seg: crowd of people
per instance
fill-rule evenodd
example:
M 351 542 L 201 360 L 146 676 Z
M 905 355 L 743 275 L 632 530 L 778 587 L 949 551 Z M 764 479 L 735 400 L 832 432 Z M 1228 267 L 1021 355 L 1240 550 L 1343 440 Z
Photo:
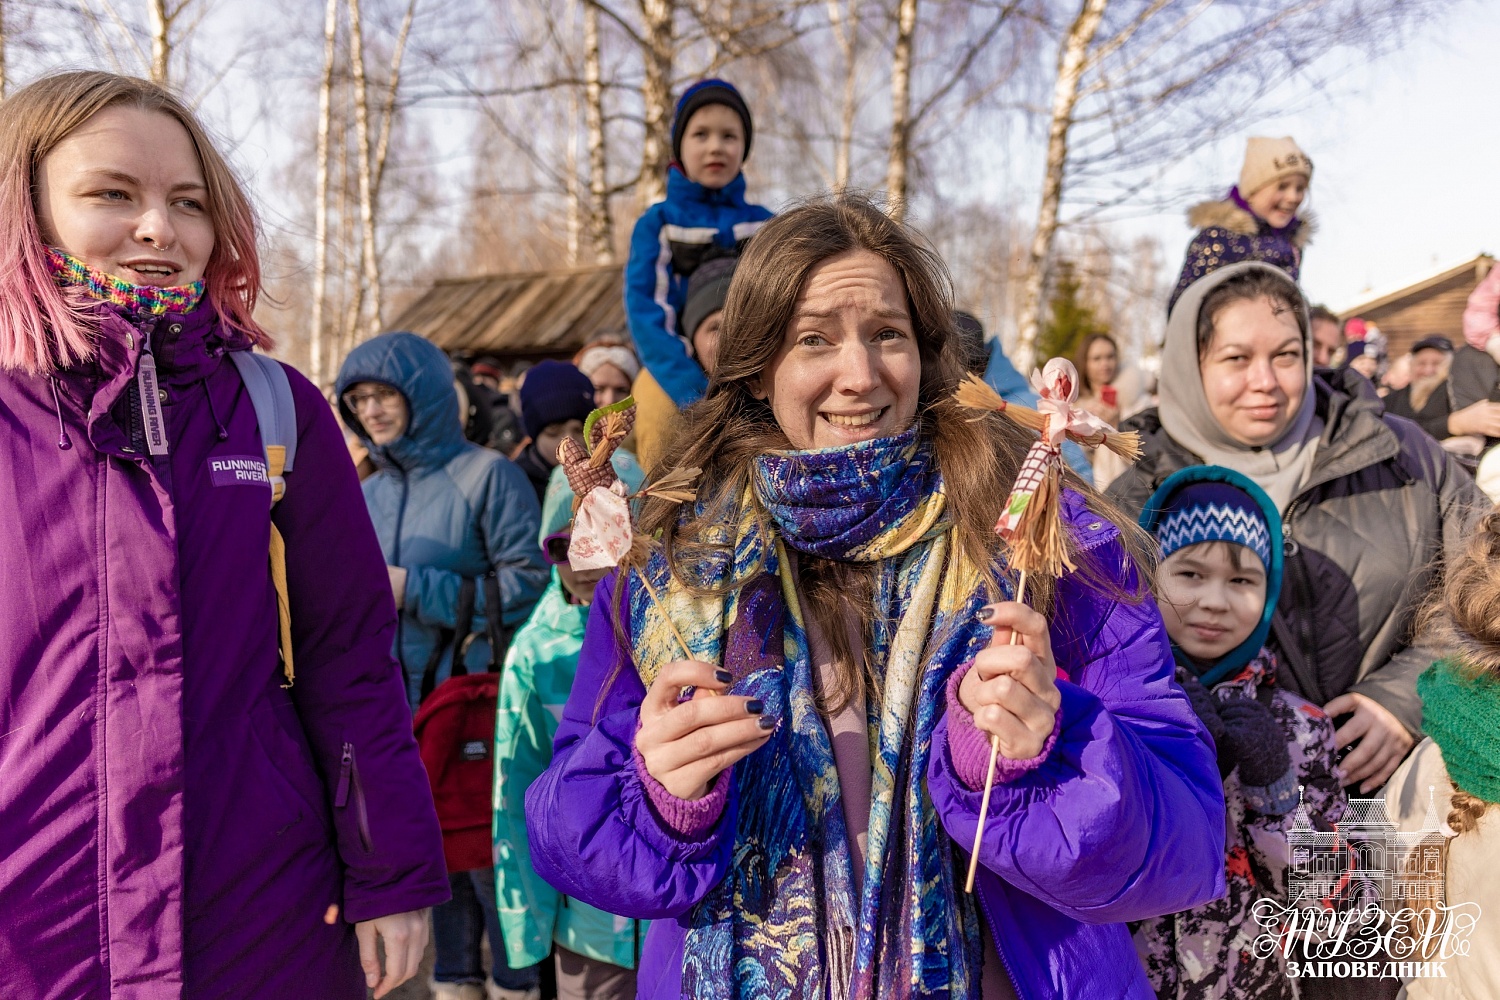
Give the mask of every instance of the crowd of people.
M 1299 951 L 1262 946 L 1264 904 L 1290 902 L 1293 822 L 1333 829 L 1357 797 L 1377 795 L 1408 829 L 1437 804 L 1446 818 L 1446 899 L 1500 907 L 1500 886 L 1485 863 L 1500 795 L 1500 518 L 1483 485 L 1500 429 L 1500 269 L 1473 292 L 1460 346 L 1434 334 L 1392 365 L 1375 326 L 1310 304 L 1298 284 L 1314 163 L 1291 139 L 1253 139 L 1227 198 L 1192 208 L 1194 235 L 1169 307 L 1154 386 L 1103 332 L 1077 346 L 1078 407 L 1140 436 L 1139 461 L 1068 442 L 1059 511 L 1068 572 L 1019 583 L 996 527 L 1035 436 L 995 412 L 978 418 L 953 398 L 961 379 L 977 375 L 1010 405 L 1051 405 L 953 296 L 944 263 L 920 235 L 854 195 L 810 200 L 777 215 L 747 200 L 742 169 L 754 132 L 749 104 L 724 80 L 694 83 L 677 103 L 666 197 L 638 220 L 625 270 L 627 329 L 597 333 L 569 361 L 450 357 L 416 333 L 382 333 L 347 355 L 331 396 L 263 353 L 272 340 L 252 317 L 261 282 L 251 202 L 188 106 L 147 81 L 81 71 L 45 78 L 0 102 L 0 196 L 8 199 L 0 316 L 0 477 L 17 517 L 0 542 L 0 774 L 0 995 L 25 1000 L 384 996 L 417 972 L 430 935 L 437 1000 L 689 998 L 1258 998 L 1500 995 L 1500 931 L 1488 925 L 1441 985 L 1398 975 L 1298 980 Z M 621 569 L 577 555 L 597 493 L 619 498 L 645 547 Z

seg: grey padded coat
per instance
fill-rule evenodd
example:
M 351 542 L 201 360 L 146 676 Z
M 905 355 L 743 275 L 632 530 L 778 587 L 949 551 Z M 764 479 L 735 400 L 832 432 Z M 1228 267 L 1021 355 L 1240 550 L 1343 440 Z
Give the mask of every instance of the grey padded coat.
M 1316 407 L 1325 425 L 1309 477 L 1285 513 L 1286 558 L 1284 580 L 1270 643 L 1280 654 L 1280 683 L 1320 705 L 1348 690 L 1365 694 L 1387 708 L 1420 739 L 1422 718 L 1415 678 L 1441 654 L 1432 647 L 1410 644 L 1414 612 L 1439 576 L 1443 559 L 1457 554 L 1478 518 L 1492 506 L 1469 474 L 1414 423 L 1388 414 L 1367 379 L 1348 371 L 1315 376 Z M 1108 495 L 1136 515 L 1157 486 L 1174 471 L 1203 461 L 1168 436 L 1153 408 L 1126 421 L 1122 427 L 1142 433 L 1142 458 L 1109 486 Z

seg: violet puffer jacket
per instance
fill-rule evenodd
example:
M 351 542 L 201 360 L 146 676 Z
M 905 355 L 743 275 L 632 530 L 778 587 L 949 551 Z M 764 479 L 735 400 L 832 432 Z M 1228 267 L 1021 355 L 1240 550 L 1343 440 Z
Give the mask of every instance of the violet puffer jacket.
M 227 352 L 248 349 L 248 340 L 224 329 L 207 303 L 189 313 L 136 322 L 102 308 L 97 360 L 48 377 L 0 372 L 0 504 L 8 513 L 0 537 L 0 872 L 0 996 L 8 1000 L 158 1000 L 293 997 L 360 1000 L 367 995 L 351 922 L 434 905 L 449 897 L 440 834 L 392 647 L 396 612 L 379 548 L 335 417 L 315 386 L 290 369 L 299 447 L 285 497 L 271 514 L 263 455 L 254 406 Z M 168 455 L 147 456 L 132 388 L 148 334 L 161 386 Z M 272 517 L 285 540 L 297 679 L 286 689 L 278 654 L 278 620 L 267 552 Z
M 1056 661 L 1069 678 L 1058 682 L 1062 697 L 1060 736 L 1042 765 L 993 791 L 976 888 L 984 917 L 1020 1000 L 1114 1000 L 1153 997 L 1124 922 L 1191 908 L 1224 894 L 1224 801 L 1212 745 L 1174 678 L 1174 665 L 1160 613 L 1152 600 L 1125 603 L 1069 577 L 1059 583 L 1051 633 Z M 651 804 L 631 756 L 645 688 L 609 617 L 617 578 L 611 575 L 596 592 L 574 686 L 555 739 L 553 763 L 527 793 L 528 828 L 535 870 L 558 890 L 609 912 L 652 921 L 641 958 L 637 994 L 645 1000 L 679 997 L 683 950 L 694 907 L 724 875 L 732 860 L 738 789 L 732 778 L 722 818 L 700 838 L 683 838 L 662 821 Z M 929 787 L 941 820 L 965 853 L 973 844 L 981 796 L 959 778 L 950 755 L 947 717 L 935 729 Z M 1081 542 L 1105 566 L 1118 566 L 1118 587 L 1128 591 L 1136 579 L 1115 529 L 1069 494 L 1065 513 Z

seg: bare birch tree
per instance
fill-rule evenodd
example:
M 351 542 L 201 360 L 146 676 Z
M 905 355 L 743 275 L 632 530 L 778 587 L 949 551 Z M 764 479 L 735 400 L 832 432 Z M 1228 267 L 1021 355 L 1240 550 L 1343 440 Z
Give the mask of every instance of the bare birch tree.
M 584 9 L 584 103 L 589 159 L 589 196 L 587 225 L 595 261 L 601 264 L 614 262 L 614 230 L 609 201 L 608 165 L 599 17 L 599 9 L 589 2 Z
M 887 211 L 899 222 L 905 219 L 908 195 L 908 160 L 910 149 L 911 82 L 913 43 L 918 11 L 917 0 L 898 0 L 896 31 L 891 70 L 892 109 L 886 178 Z
M 368 299 L 370 318 L 366 324 L 359 321 L 363 308 L 355 309 L 355 325 L 362 328 L 357 340 L 378 332 L 381 321 L 381 301 L 380 270 L 376 244 L 375 222 L 375 188 L 373 174 L 374 149 L 370 135 L 368 86 L 366 81 L 362 17 L 360 0 L 348 0 L 349 17 L 350 61 L 352 78 L 356 152 L 356 174 L 358 183 L 361 243 L 362 281 L 357 299 Z
M 317 127 L 314 261 L 309 346 L 311 379 L 317 386 L 324 386 L 326 374 L 324 369 L 325 321 L 324 315 L 328 284 L 330 144 L 332 121 L 332 102 L 339 4 L 338 0 L 326 0 L 324 26 L 324 58 L 319 90 L 319 114 Z
M 667 170 L 671 157 L 670 131 L 672 108 L 672 79 L 675 25 L 675 0 L 640 0 L 643 28 L 641 39 L 644 73 L 641 89 L 644 127 L 638 200 L 643 208 L 665 197 Z
M 1184 192 L 1155 190 L 1166 171 L 1194 150 L 1222 136 L 1239 133 L 1266 114 L 1294 112 L 1324 91 L 1317 60 L 1335 48 L 1348 47 L 1372 57 L 1389 48 L 1405 27 L 1426 18 L 1438 5 L 1397 0 L 1299 0 L 1276 4 L 1246 0 L 1110 0 L 1085 45 L 1079 30 L 1094 0 L 1087 0 L 1061 37 L 1050 114 L 1049 137 L 1036 237 L 1028 260 L 1026 304 L 1020 323 L 1017 352 L 1022 361 L 1031 356 L 1053 240 L 1063 226 L 1106 219 L 1110 210 L 1127 203 L 1137 208 L 1182 204 Z
M 1053 90 L 1043 186 L 1037 221 L 1029 253 L 1015 362 L 1022 372 L 1029 370 L 1039 325 L 1046 266 L 1055 236 L 1068 150 L 1068 135 L 1087 58 L 1107 5 L 1107 0 L 1083 0 L 1081 8 L 1068 29 L 1058 53 L 1056 82 Z
M 833 189 L 838 192 L 846 191 L 851 181 L 853 142 L 858 106 L 857 88 L 859 69 L 860 35 L 862 11 L 861 0 L 828 0 L 828 19 L 841 56 L 843 74 L 837 135 L 834 152 Z

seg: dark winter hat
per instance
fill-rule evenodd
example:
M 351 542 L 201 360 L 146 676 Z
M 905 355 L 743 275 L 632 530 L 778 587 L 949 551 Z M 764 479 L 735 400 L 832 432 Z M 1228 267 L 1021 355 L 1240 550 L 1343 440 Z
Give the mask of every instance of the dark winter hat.
M 1448 338 L 1441 334 L 1432 334 L 1421 339 L 1412 345 L 1411 350 L 1412 354 L 1425 349 L 1431 349 L 1450 354 L 1454 352 L 1454 346 Z
M 753 125 L 749 109 L 736 87 L 726 81 L 715 78 L 701 80 L 687 88 L 677 103 L 671 136 L 673 162 L 681 163 L 681 145 L 687 125 L 694 113 L 702 107 L 713 104 L 725 105 L 735 111 L 741 120 L 745 135 L 742 162 L 748 159 L 753 137 Z
M 523 427 L 528 436 L 534 438 L 547 426 L 573 419 L 586 420 L 595 407 L 593 386 L 588 377 L 572 364 L 546 359 L 528 370 L 520 394 Z
M 970 313 L 961 310 L 953 312 L 958 345 L 967 370 L 981 375 L 987 366 L 988 352 L 985 342 L 985 333 L 983 325 L 979 319 Z
M 704 319 L 723 308 L 737 262 L 734 257 L 722 257 L 709 260 L 698 267 L 689 279 L 680 328 L 684 336 L 690 340 Z
M 1225 541 L 1251 548 L 1262 561 L 1266 571 L 1266 594 L 1261 620 L 1247 639 L 1206 671 L 1172 646 L 1179 662 L 1200 673 L 1201 681 L 1207 688 L 1232 675 L 1258 654 L 1266 641 L 1281 588 L 1283 565 L 1283 543 L 1281 515 L 1272 500 L 1257 484 L 1239 472 L 1219 466 L 1191 466 L 1169 476 L 1147 501 L 1138 523 L 1157 539 L 1163 559 L 1186 546 L 1211 541 Z

